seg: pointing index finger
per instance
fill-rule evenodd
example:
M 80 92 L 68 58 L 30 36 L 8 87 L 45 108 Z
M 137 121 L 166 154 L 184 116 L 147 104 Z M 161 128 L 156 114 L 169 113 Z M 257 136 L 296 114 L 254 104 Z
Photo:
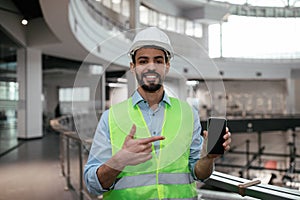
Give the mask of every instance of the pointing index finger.
M 166 138 L 163 136 L 153 136 L 151 137 L 140 139 L 140 143 L 142 144 L 146 144 L 154 142 L 159 140 L 163 140 Z

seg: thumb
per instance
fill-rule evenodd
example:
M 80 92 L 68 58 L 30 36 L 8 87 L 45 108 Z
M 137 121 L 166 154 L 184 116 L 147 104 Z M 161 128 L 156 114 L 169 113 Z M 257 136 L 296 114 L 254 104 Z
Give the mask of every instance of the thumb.
M 208 131 L 206 129 L 205 131 L 204 129 L 203 134 L 204 139 L 207 139 L 208 135 Z
M 201 152 L 200 157 L 200 159 L 207 156 L 208 152 L 207 154 L 207 146 L 208 132 L 209 131 L 205 130 L 203 132 L 203 140 Z
M 136 126 L 137 125 L 133 124 L 131 129 L 128 135 L 129 138 L 134 139 L 134 136 L 136 132 Z

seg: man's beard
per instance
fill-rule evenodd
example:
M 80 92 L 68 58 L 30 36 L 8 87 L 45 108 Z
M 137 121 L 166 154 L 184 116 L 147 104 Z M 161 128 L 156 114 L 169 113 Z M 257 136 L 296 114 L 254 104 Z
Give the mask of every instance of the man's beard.
M 140 86 L 146 91 L 151 92 L 153 92 L 158 91 L 161 87 L 163 85 L 159 84 L 153 84 L 151 83 L 150 85 L 146 85 L 144 84 Z
M 140 86 L 146 91 L 151 92 L 155 92 L 159 90 L 162 86 L 162 80 L 160 74 L 157 73 L 153 71 L 149 71 L 140 75 L 142 76 L 140 77 L 139 78 L 138 74 L 136 74 L 136 78 Z M 156 84 L 157 83 L 152 83 L 152 82 L 147 85 L 146 84 L 143 80 L 144 77 L 145 79 L 148 73 L 153 74 L 155 74 L 159 80 L 160 81 Z

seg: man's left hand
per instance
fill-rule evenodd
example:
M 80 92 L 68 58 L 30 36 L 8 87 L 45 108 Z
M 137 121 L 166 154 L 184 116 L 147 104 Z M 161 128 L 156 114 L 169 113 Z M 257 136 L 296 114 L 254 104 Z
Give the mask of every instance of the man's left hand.
M 229 129 L 230 128 L 226 127 L 226 132 L 224 136 L 223 135 L 224 140 L 225 140 L 223 144 L 224 150 L 225 152 L 230 150 L 231 138 L 231 132 L 230 134 Z M 205 140 L 203 148 L 206 148 L 207 141 L 208 135 L 209 134 L 208 131 L 204 130 L 203 133 L 204 140 Z M 222 155 L 219 154 L 207 154 L 207 157 L 210 158 L 216 158 Z

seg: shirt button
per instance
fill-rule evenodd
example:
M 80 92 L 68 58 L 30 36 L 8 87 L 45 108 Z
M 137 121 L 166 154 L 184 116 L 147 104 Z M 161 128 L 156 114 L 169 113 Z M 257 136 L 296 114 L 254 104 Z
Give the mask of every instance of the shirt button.
M 153 135 L 156 135 L 156 132 L 154 130 Z
M 155 116 L 154 112 L 152 115 L 153 116 Z

